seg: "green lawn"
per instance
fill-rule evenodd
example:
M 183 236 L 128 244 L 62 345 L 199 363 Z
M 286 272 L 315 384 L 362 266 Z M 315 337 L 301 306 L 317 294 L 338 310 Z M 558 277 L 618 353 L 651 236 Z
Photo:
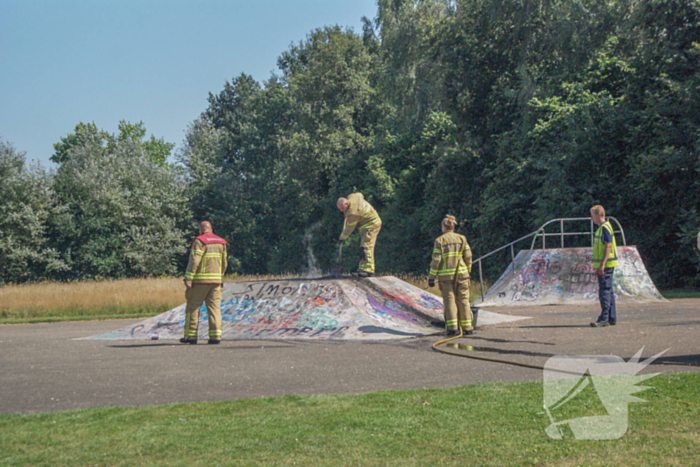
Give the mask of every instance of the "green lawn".
M 660 292 L 664 298 L 670 299 L 687 298 L 700 298 L 700 290 L 686 289 L 673 289 L 671 290 L 666 290 Z
M 298 466 L 515 465 L 627 465 L 633 466 L 696 465 L 700 464 L 700 373 L 660 375 L 644 383 L 655 388 L 636 394 L 648 403 L 630 403 L 629 430 L 620 440 L 582 441 L 569 436 L 562 440 L 549 439 L 544 430 L 550 421 L 542 412 L 542 382 L 490 383 L 453 388 L 379 392 L 361 395 L 299 396 L 210 403 L 189 403 L 138 408 L 107 408 L 29 415 L 0 415 L 0 465 L 263 465 Z M 601 411 L 595 398 L 584 399 L 568 412 L 553 414 L 560 420 Z

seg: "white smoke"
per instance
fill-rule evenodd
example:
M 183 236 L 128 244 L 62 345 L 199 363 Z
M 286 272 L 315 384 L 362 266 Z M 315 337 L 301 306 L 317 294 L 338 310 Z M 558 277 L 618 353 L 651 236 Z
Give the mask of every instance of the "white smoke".
M 306 257 L 307 265 L 304 271 L 305 276 L 309 278 L 314 277 L 319 277 L 323 274 L 314 255 L 312 247 L 313 233 L 316 230 L 322 225 L 320 221 L 307 228 L 304 235 L 303 244 L 306 250 Z

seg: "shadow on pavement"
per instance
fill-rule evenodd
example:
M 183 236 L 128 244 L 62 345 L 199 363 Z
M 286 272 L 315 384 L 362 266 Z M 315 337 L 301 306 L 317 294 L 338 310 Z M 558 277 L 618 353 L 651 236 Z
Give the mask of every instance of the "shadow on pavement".
M 206 341 L 201 344 L 197 344 L 197 346 L 205 346 L 213 348 L 247 349 L 274 348 L 286 348 L 293 347 L 293 345 L 268 345 L 246 346 L 227 346 L 225 342 L 217 346 L 213 345 L 208 345 Z M 176 341 L 171 343 L 143 344 L 112 345 L 109 345 L 110 348 L 131 348 L 154 347 L 170 346 L 169 347 L 177 346 L 185 348 L 192 347 L 192 344 L 182 344 Z
M 590 327 L 590 324 L 583 324 L 579 325 L 541 325 L 523 326 L 519 326 L 520 329 L 527 329 L 532 328 L 536 329 L 553 328 L 586 328 Z
M 469 339 L 489 341 L 489 342 L 506 343 L 525 343 L 545 345 L 550 345 L 554 346 L 558 344 L 551 342 L 522 340 L 495 338 L 480 337 L 480 336 L 473 335 L 468 337 Z
M 651 364 L 666 365 L 679 365 L 696 366 L 700 366 L 700 354 L 694 354 L 692 355 L 670 356 L 664 357 L 660 357 Z

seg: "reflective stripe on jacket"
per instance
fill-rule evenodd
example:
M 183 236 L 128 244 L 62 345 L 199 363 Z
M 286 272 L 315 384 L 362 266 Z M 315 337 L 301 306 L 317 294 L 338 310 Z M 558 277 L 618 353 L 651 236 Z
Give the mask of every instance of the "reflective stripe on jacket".
M 227 251 L 226 247 L 227 243 L 224 239 L 213 234 L 209 233 L 200 236 L 193 240 L 188 265 L 185 274 L 185 282 L 193 284 L 222 284 L 224 275 L 227 267 Z
M 605 254 L 606 246 L 602 241 L 602 237 L 603 229 L 605 229 L 612 235 L 612 246 L 609 258 L 608 259 L 605 264 L 605 268 L 618 267 L 618 260 L 616 242 L 612 227 L 609 221 L 605 221 L 597 230 L 594 237 L 593 250 L 593 265 L 594 269 L 598 269 Z
M 455 274 L 464 274 L 468 277 L 471 270 L 472 260 L 472 253 L 465 236 L 449 231 L 438 237 L 435 241 L 429 275 L 430 278 L 437 278 L 442 281 L 450 281 L 454 279 Z
M 366 201 L 361 193 L 354 193 L 347 196 L 349 204 L 348 208 L 345 213 L 345 219 L 344 228 L 339 239 L 346 240 L 357 226 L 361 232 L 367 229 L 381 225 L 381 220 L 376 210 Z

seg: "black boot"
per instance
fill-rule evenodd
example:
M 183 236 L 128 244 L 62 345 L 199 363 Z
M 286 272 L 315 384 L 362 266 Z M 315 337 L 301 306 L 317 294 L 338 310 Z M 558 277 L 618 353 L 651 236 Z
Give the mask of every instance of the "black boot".
M 362 278 L 369 277 L 373 277 L 374 275 L 374 273 L 372 272 L 361 270 L 351 274 L 356 277 L 364 277 Z
M 181 338 L 179 341 L 184 344 L 193 344 L 191 345 L 197 344 L 197 339 L 191 339 Z

